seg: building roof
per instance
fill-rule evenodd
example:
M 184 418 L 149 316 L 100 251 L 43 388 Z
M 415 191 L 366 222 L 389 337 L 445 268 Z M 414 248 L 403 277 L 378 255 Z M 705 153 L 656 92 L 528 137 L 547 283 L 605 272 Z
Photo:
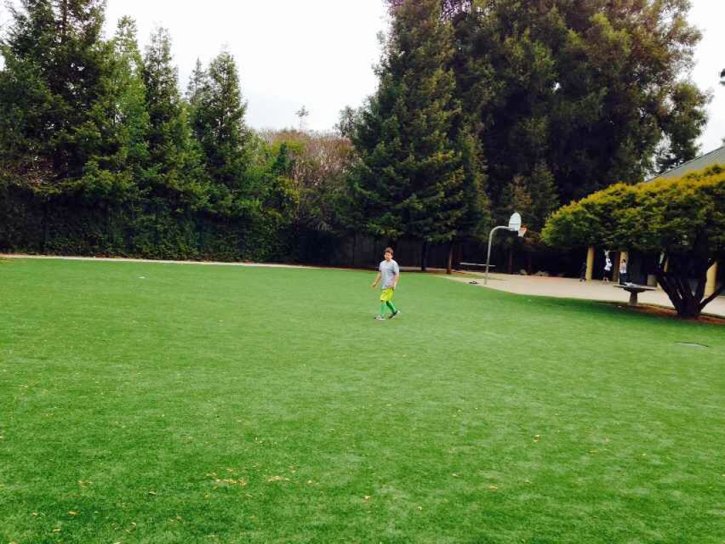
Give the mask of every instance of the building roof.
M 665 172 L 649 180 L 653 181 L 657 179 L 668 178 L 679 178 L 690 172 L 698 171 L 713 165 L 718 164 L 725 165 L 725 145 L 712 151 L 683 164 L 675 168 Z

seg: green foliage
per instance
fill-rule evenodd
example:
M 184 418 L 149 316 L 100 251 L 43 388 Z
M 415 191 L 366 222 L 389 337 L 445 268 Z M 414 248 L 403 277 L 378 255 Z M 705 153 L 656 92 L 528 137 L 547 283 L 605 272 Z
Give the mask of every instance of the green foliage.
M 476 196 L 482 188 L 474 162 L 469 156 L 468 170 L 476 170 L 467 177 L 463 162 L 463 136 L 457 140 L 461 124 L 461 108 L 455 97 L 455 78 L 450 66 L 453 53 L 450 36 L 450 26 L 440 20 L 440 6 L 437 0 L 426 0 L 422 2 L 407 1 L 395 8 L 391 31 L 385 46 L 385 54 L 379 69 L 380 85 L 376 94 L 358 115 L 356 125 L 352 131 L 348 122 L 342 124 L 343 131 L 351 133 L 360 158 L 353 179 L 353 192 L 363 220 L 362 227 L 374 235 L 394 240 L 406 235 L 428 242 L 452 241 L 464 225 L 476 214 L 467 209 L 481 201 L 478 197 L 464 203 L 466 188 Z M 345 112 L 343 121 L 351 119 L 350 112 Z
M 24 0 L 19 9 L 12 9 L 13 23 L 2 43 L 2 52 L 5 62 L 0 84 L 0 154 L 16 177 L 15 182 L 26 184 L 38 192 L 52 193 L 61 190 L 64 183 L 82 178 L 85 164 L 90 158 L 114 153 L 116 145 L 113 137 L 107 137 L 112 130 L 113 119 L 107 116 L 106 108 L 113 100 L 107 78 L 112 57 L 112 47 L 101 39 L 104 3 L 100 0 L 65 0 L 57 2 L 46 0 Z
M 612 3 L 601 0 L 582 2 L 557 1 L 545 3 L 514 0 L 478 0 L 470 10 L 463 1 L 452 13 L 456 56 L 454 62 L 458 95 L 487 157 L 488 187 L 495 210 L 501 215 L 511 206 L 512 183 L 527 185 L 527 180 L 552 177 L 555 186 L 537 190 L 527 188 L 535 214 L 524 219 L 539 228 L 558 201 L 565 203 L 607 186 L 613 180 L 639 181 L 656 166 L 662 168 L 689 160 L 697 150 L 696 141 L 703 126 L 707 96 L 680 77 L 691 63 L 693 49 L 700 35 L 686 20 L 689 1 Z
M 227 52 L 223 52 L 210 62 L 209 69 L 205 71 L 198 62 L 189 84 L 190 121 L 197 139 L 204 153 L 207 170 L 214 184 L 224 186 L 230 190 L 243 190 L 244 172 L 248 159 L 245 153 L 245 143 L 248 136 L 248 131 L 244 124 L 246 105 L 242 99 L 237 68 L 233 56 Z
M 682 316 L 695 317 L 718 293 L 705 299 L 704 290 L 707 269 L 715 262 L 725 256 L 725 166 L 714 166 L 702 171 L 689 174 L 679 179 L 662 179 L 633 186 L 618 184 L 562 208 L 551 217 L 543 232 L 544 239 L 551 245 L 566 247 L 597 245 L 615 249 L 628 249 L 665 256 L 658 271 L 659 280 Z M 688 282 L 693 277 L 697 282 L 693 292 Z
M 243 123 L 244 110 L 233 58 L 224 53 L 212 62 L 208 72 L 197 73 L 200 85 L 188 105 L 180 98 L 168 31 L 156 30 L 144 58 L 139 51 L 134 20 L 122 18 L 115 36 L 107 42 L 100 35 L 104 3 L 95 0 L 61 1 L 26 0 L 13 14 L 14 23 L 0 45 L 5 63 L 0 73 L 0 248 L 45 253 L 128 255 L 156 258 L 195 258 L 275 260 L 294 257 L 292 228 L 299 205 L 299 193 L 288 172 L 280 172 L 285 154 L 252 140 Z M 191 120 L 199 121 L 203 130 L 192 133 Z
M 23 0 L 11 11 L 12 21 L 0 42 L 0 189 L 0 246 L 31 251 L 127 254 L 153 256 L 297 259 L 316 243 L 363 230 L 392 241 L 405 235 L 432 244 L 484 237 L 492 221 L 504 221 L 512 211 L 520 211 L 531 230 L 538 231 L 557 204 L 607 186 L 612 179 L 638 180 L 648 171 L 668 168 L 694 156 L 708 97 L 683 78 L 700 34 L 686 22 L 687 0 L 624 2 L 521 2 L 517 0 L 390 0 L 391 25 L 380 67 L 379 91 L 361 109 L 344 109 L 337 129 L 341 137 L 288 131 L 260 138 L 245 126 L 245 103 L 234 58 L 224 51 L 206 67 L 197 62 L 185 100 L 181 99 L 168 31 L 157 29 L 143 57 L 139 51 L 134 20 L 123 18 L 110 41 L 102 36 L 104 0 Z
M 143 77 L 146 88 L 146 105 L 149 116 L 149 133 L 148 137 L 150 160 L 148 187 L 152 199 L 159 199 L 173 210 L 182 211 L 185 206 L 203 207 L 206 195 L 203 187 L 204 177 L 199 177 L 200 158 L 193 145 L 185 106 L 182 102 L 178 87 L 177 69 L 172 64 L 171 39 L 167 30 L 159 27 L 153 34 L 145 55 Z

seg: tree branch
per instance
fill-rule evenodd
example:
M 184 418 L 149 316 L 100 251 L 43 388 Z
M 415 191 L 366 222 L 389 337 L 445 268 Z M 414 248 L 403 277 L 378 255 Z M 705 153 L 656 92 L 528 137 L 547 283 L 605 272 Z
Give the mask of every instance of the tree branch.
M 715 290 L 712 295 L 711 295 L 705 299 L 700 303 L 700 310 L 701 310 L 708 304 L 714 300 L 724 292 L 725 292 L 725 283 L 723 283 L 720 287 Z

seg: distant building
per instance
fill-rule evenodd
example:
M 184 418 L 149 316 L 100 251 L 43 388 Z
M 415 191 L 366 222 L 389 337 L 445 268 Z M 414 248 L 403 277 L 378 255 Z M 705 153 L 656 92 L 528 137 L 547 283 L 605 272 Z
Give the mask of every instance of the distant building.
M 681 165 L 663 173 L 647 181 L 653 181 L 659 179 L 664 179 L 679 178 L 691 172 L 702 170 L 710 166 L 717 164 L 725 165 L 725 145 L 712 151 L 694 159 L 684 163 Z

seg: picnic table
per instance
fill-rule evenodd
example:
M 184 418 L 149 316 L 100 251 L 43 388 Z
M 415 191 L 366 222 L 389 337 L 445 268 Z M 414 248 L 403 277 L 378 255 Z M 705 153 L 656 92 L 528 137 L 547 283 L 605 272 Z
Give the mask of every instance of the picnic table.
M 629 304 L 631 306 L 638 306 L 638 294 L 647 291 L 652 291 L 657 289 L 650 286 L 631 283 L 628 282 L 624 284 L 617 284 L 613 286 L 613 287 L 622 289 L 630 293 Z

